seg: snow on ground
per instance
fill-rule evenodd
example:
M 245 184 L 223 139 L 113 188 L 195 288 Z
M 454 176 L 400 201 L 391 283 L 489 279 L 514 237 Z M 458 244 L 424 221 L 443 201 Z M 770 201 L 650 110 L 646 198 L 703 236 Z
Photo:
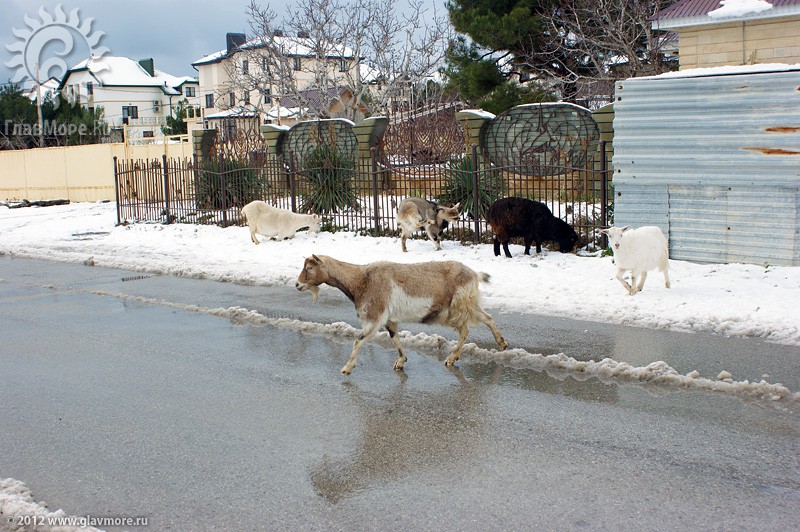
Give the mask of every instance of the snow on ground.
M 45 502 L 36 502 L 30 490 L 23 482 L 10 478 L 0 479 L 0 530 L 18 531 L 33 530 L 45 530 L 56 532 L 95 531 L 99 530 L 88 524 L 91 518 L 69 516 L 62 510 L 50 511 Z
M 491 283 L 481 287 L 485 306 L 492 313 L 540 314 L 607 323 L 691 332 L 710 332 L 728 336 L 753 337 L 800 347 L 800 314 L 795 303 L 800 299 L 800 267 L 767 267 L 747 264 L 703 265 L 670 260 L 671 289 L 665 289 L 662 274 L 652 271 L 642 292 L 631 297 L 616 279 L 612 257 L 586 256 L 545 251 L 540 256 L 524 256 L 522 246 L 511 246 L 513 258 L 495 257 L 491 245 L 468 245 L 444 240 L 443 250 L 437 253 L 429 240 L 410 240 L 408 253 L 402 253 L 399 239 L 365 237 L 346 232 L 311 234 L 299 232 L 293 240 L 251 243 L 247 227 L 143 224 L 116 227 L 115 203 L 75 203 L 42 208 L 0 209 L 0 252 L 20 256 L 247 284 L 293 286 L 306 256 L 323 253 L 355 264 L 383 260 L 410 262 L 433 260 L 457 260 L 491 275 Z M 773 398 L 798 398 L 784 387 L 763 383 L 734 382 L 719 375 L 716 380 L 680 375 L 661 361 L 640 369 L 608 359 L 598 362 L 579 362 L 564 355 L 546 357 L 512 349 L 504 354 L 492 353 L 508 363 L 537 369 L 550 368 L 598 377 L 610 377 L 633 381 L 656 381 L 681 386 Z M 244 309 L 205 309 L 210 313 L 247 315 L 258 324 L 267 319 Z M 447 341 L 433 335 L 406 338 L 410 345 Z M 335 289 L 322 287 L 321 297 L 341 297 Z M 473 356 L 490 356 L 472 344 Z

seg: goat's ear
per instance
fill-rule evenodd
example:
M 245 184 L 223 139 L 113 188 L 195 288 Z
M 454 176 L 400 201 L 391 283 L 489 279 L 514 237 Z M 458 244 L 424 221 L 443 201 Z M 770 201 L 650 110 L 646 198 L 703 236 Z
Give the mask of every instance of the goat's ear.
M 458 203 L 457 203 L 451 208 L 458 209 L 460 206 L 460 202 Z
M 321 259 L 317 256 L 314 254 L 313 253 L 311 258 L 313 262 L 317 263 L 317 264 L 321 262 Z
M 603 234 L 609 235 L 608 234 L 609 229 L 602 229 L 599 231 Z
M 620 228 L 622 232 L 624 232 L 630 229 L 630 226 L 624 226 Z

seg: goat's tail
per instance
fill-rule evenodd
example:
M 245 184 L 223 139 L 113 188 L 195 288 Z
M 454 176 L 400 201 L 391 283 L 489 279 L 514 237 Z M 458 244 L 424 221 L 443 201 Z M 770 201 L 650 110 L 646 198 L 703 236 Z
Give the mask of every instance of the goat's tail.
M 479 272 L 479 280 L 480 282 L 489 283 L 490 281 L 491 276 L 488 274 L 484 272 Z

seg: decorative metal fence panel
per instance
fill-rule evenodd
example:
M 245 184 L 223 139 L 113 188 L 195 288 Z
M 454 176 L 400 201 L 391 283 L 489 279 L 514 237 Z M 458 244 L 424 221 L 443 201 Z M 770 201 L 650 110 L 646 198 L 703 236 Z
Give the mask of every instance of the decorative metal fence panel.
M 219 162 L 217 171 L 197 167 L 192 160 L 166 159 L 147 161 L 116 161 L 116 179 L 118 223 L 143 222 L 245 225 L 240 209 L 251 200 L 259 199 L 278 207 L 299 212 L 317 212 L 323 216 L 323 229 L 331 231 L 345 230 L 374 235 L 397 235 L 399 230 L 395 218 L 396 209 L 403 198 L 410 196 L 424 197 L 445 204 L 459 203 L 463 218 L 450 227 L 443 237 L 464 241 L 489 242 L 491 234 L 485 219 L 488 208 L 495 199 L 511 196 L 525 197 L 544 202 L 556 216 L 570 223 L 582 238 L 582 243 L 599 242 L 599 229 L 607 226 L 607 172 L 562 167 L 557 175 L 530 176 L 527 162 L 500 167 L 492 165 L 475 153 L 457 156 L 443 164 L 391 166 L 378 157 L 358 158 L 352 165 L 334 166 L 297 167 L 293 161 L 270 155 L 257 167 L 243 167 L 237 162 Z
M 449 205 L 459 203 L 462 216 L 442 237 L 468 242 L 489 242 L 492 233 L 484 217 L 493 201 L 510 195 L 543 201 L 556 216 L 570 223 L 580 236 L 582 245 L 600 243 L 599 229 L 608 226 L 608 184 L 603 145 L 598 149 L 596 142 L 583 143 L 584 154 L 577 153 L 576 142 L 570 145 L 571 157 L 566 159 L 560 150 L 539 150 L 534 161 L 524 150 L 515 156 L 507 149 L 500 160 L 474 146 L 446 154 L 439 148 L 434 152 L 421 151 L 420 144 L 393 145 L 390 150 L 383 143 L 366 154 L 353 148 L 353 138 L 329 124 L 322 128 L 316 127 L 313 145 L 304 145 L 298 136 L 288 137 L 291 141 L 281 155 L 270 154 L 266 147 L 249 138 L 246 156 L 230 156 L 231 150 L 220 144 L 215 150 L 216 159 L 208 158 L 199 165 L 193 160 L 162 159 L 149 161 L 114 161 L 119 222 L 197 223 L 227 225 L 245 225 L 240 208 L 257 198 L 277 207 L 299 212 L 315 212 L 323 217 L 323 231 L 345 230 L 380 236 L 396 235 L 400 232 L 395 219 L 396 208 L 405 197 L 418 196 Z M 392 139 L 391 124 L 384 139 Z M 405 129 L 400 131 L 405 138 L 411 133 Z M 570 166 L 577 159 L 581 166 Z

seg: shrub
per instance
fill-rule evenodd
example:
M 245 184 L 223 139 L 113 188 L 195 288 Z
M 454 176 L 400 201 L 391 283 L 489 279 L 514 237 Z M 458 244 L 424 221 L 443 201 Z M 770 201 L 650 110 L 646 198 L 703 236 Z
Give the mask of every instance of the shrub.
M 451 160 L 446 171 L 442 192 L 435 197 L 436 201 L 443 204 L 460 204 L 459 211 L 466 214 L 471 218 L 484 218 L 491 204 L 502 196 L 504 187 L 501 172 L 491 169 L 477 169 L 478 197 L 477 213 L 476 210 L 474 190 L 473 163 L 470 157 L 463 157 Z
M 264 198 L 266 190 L 266 183 L 261 169 L 251 167 L 248 162 L 235 160 L 223 162 L 222 168 L 225 180 L 225 187 L 223 191 L 219 162 L 210 159 L 203 166 L 199 174 L 197 194 L 198 207 L 202 209 L 219 210 L 223 208 L 223 196 L 225 208 L 241 207 L 254 200 Z
M 355 155 L 345 153 L 322 143 L 306 156 L 301 174 L 306 180 L 307 189 L 302 194 L 303 202 L 300 209 L 304 212 L 311 212 L 321 214 L 330 214 L 349 209 L 360 210 L 360 207 L 354 185 L 354 180 L 356 172 L 356 164 Z

